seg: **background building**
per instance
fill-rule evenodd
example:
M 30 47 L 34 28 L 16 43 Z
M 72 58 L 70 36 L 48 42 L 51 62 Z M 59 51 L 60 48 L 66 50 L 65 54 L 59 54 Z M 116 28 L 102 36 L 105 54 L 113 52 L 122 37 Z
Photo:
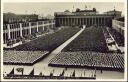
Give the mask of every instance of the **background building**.
M 113 19 L 112 22 L 112 27 L 122 35 L 124 36 L 124 29 L 125 31 L 124 22 L 124 17 L 120 17 L 120 18 Z
M 90 26 L 94 25 L 101 26 L 105 26 L 103 25 L 111 27 L 112 25 L 112 19 L 116 18 L 117 16 L 119 17 L 121 16 L 121 12 L 116 11 L 115 9 L 112 11 L 101 14 L 100 15 L 94 7 L 92 10 L 84 10 L 76 9 L 76 11 L 74 12 L 68 12 L 70 11 L 66 12 L 56 12 L 55 15 L 56 24 L 57 28 L 59 26 L 79 26 L 83 25 Z
M 38 20 L 38 15 L 34 14 L 20 14 L 8 13 L 4 13 L 3 16 L 3 20 L 4 24 L 7 23 L 14 23 L 21 22 L 34 21 Z
M 113 17 L 121 17 L 122 12 L 120 11 L 116 11 L 115 9 L 111 11 L 104 12 L 104 14 L 113 15 L 115 16 Z
M 54 29 L 55 25 L 55 20 L 51 19 L 38 19 L 38 15 L 20 15 L 10 14 L 8 15 L 7 13 L 5 16 L 4 14 L 4 18 L 3 31 L 3 41 L 4 39 L 3 44 L 4 42 L 5 46 L 12 43 L 12 44 L 15 43 L 16 43 L 22 40 L 22 39 L 36 37 L 36 35 L 38 35 L 48 32 L 52 29 Z M 11 16 L 12 15 L 14 16 Z

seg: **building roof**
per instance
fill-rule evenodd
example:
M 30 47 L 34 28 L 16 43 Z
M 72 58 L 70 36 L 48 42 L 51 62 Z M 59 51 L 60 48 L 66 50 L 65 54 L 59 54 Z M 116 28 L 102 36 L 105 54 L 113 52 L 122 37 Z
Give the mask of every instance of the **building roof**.
M 80 11 L 78 11 L 78 12 L 97 12 L 93 10 L 80 10 Z M 77 11 L 76 12 L 77 12 Z
M 114 9 L 115 10 L 108 11 L 103 13 L 111 13 L 116 12 L 121 13 L 121 11 L 118 11 Z

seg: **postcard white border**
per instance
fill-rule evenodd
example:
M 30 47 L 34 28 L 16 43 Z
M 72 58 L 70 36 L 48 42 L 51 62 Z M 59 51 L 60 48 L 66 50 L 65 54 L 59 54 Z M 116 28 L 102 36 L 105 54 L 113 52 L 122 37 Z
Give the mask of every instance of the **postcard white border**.
M 127 81 L 127 0 L 2 0 L 1 3 L 1 81 L 118 81 L 116 82 L 121 81 Z M 3 62 L 2 64 L 3 60 L 3 35 L 2 37 L 3 31 L 3 27 L 2 29 L 3 25 L 3 3 L 14 3 L 15 2 L 21 2 L 19 3 L 24 2 L 123 2 L 125 6 L 125 68 L 124 75 L 124 79 L 103 79 L 99 80 L 101 79 L 95 80 L 49 80 L 51 79 L 47 80 L 42 80 L 44 79 L 40 80 L 41 79 L 37 80 L 39 79 L 34 80 L 32 79 L 18 80 L 19 79 L 14 80 L 10 79 L 10 80 L 3 79 Z

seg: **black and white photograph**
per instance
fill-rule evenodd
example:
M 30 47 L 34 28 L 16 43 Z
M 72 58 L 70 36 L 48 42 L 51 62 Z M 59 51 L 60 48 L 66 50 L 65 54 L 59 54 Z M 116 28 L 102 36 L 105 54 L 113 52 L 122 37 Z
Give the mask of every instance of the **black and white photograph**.
M 126 35 L 127 29 L 127 12 L 126 4 L 125 0 L 114 0 L 109 2 L 104 0 L 101 2 L 97 0 L 97 2 L 87 0 L 83 1 L 74 1 L 68 2 L 70 1 L 61 2 L 57 1 L 49 2 L 38 1 L 36 2 L 32 0 L 28 1 L 22 1 L 18 2 L 15 0 L 13 1 L 5 0 L 5 2 L 2 0 L 1 24 L 1 75 L 1 79 L 7 81 L 25 80 L 30 81 L 34 80 L 43 81 L 50 81 L 54 80 L 61 81 L 61 80 L 65 81 L 69 80 L 78 81 L 84 81 L 88 80 L 95 81 L 101 80 L 125 81 L 127 77 L 127 69 L 126 65 L 127 59 L 127 44 L 126 40 L 127 34 Z

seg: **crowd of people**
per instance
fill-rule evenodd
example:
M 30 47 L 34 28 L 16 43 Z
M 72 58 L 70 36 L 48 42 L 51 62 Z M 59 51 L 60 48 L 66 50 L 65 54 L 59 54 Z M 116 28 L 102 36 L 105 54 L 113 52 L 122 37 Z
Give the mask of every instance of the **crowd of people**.
M 103 28 L 102 27 L 104 35 L 108 49 L 110 50 L 108 51 L 115 52 L 120 52 L 120 51 L 117 46 L 116 43 L 116 42 L 107 29 L 109 28 L 107 27 Z
M 124 46 L 124 36 L 122 35 L 114 29 L 110 28 L 109 29 L 110 34 L 111 33 L 113 37 L 116 41 L 119 46 Z
M 91 26 L 93 27 L 85 28 L 85 29 L 80 35 L 67 46 L 64 50 L 65 51 L 91 51 L 102 52 L 106 52 L 108 50 L 107 47 L 103 33 L 102 29 L 100 28 L 102 27 L 95 27 Z
M 48 34 L 48 35 L 37 38 L 37 39 L 30 42 L 26 43 L 22 45 L 20 45 L 16 47 L 11 49 L 11 50 L 15 50 L 28 51 L 35 51 L 39 50 L 44 51 L 51 51 L 58 47 L 59 46 L 75 34 L 80 30 L 80 28 L 76 28 L 71 27 L 67 28 L 64 28 L 52 34 Z
M 49 66 L 58 66 L 73 67 L 85 67 L 94 68 L 111 69 L 119 69 L 119 71 L 122 71 L 124 68 L 124 58 L 122 54 L 116 53 L 102 53 L 98 52 L 82 51 L 79 51 L 75 52 L 62 52 L 56 56 L 50 61 Z
M 47 51 L 22 51 L 8 50 L 9 51 L 5 51 L 3 52 L 4 56 L 3 54 L 3 60 L 4 64 L 23 64 L 30 65 L 36 62 L 40 59 L 41 59 L 46 56 L 49 52 Z

